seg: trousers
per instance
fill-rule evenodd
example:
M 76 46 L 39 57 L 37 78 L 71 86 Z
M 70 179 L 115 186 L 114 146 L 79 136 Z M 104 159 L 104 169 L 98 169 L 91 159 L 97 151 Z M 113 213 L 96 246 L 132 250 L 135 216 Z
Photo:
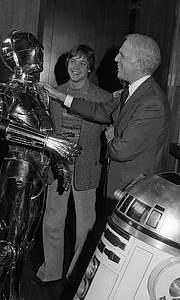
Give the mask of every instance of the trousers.
M 79 256 L 81 252 L 85 242 L 88 234 L 92 229 L 95 223 L 96 217 L 95 203 L 96 201 L 96 189 L 92 189 L 83 191 L 79 191 L 75 190 L 72 178 L 72 185 L 70 189 L 66 191 L 61 195 L 57 192 L 57 188 L 58 184 L 57 179 L 48 187 L 46 207 L 43 222 L 43 236 L 44 258 L 44 262 L 40 267 L 37 272 L 37 276 L 43 281 L 52 281 L 57 280 L 62 278 L 63 273 L 64 251 L 64 238 L 65 222 L 67 213 L 68 201 L 70 196 L 71 188 L 73 195 L 75 209 L 76 221 L 76 236 L 74 254 L 68 270 L 66 275 L 67 279 L 71 274 L 75 266 Z

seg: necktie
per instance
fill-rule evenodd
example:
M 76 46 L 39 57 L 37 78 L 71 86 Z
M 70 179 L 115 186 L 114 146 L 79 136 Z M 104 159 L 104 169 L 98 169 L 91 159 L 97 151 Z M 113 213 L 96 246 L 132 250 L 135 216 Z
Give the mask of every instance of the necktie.
M 121 112 L 125 104 L 127 98 L 129 94 L 129 87 L 128 86 L 122 91 L 121 96 Z

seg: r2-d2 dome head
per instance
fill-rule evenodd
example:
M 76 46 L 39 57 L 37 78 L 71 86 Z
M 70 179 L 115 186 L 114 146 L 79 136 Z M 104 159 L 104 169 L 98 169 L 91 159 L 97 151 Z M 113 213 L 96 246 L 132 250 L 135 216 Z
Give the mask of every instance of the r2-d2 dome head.
M 2 43 L 0 50 L 1 56 L 4 62 L 13 73 L 16 70 L 21 70 L 22 73 L 31 74 L 37 74 L 43 71 L 43 52 L 44 48 L 42 44 L 40 44 L 34 35 L 28 32 L 18 30 L 14 30 Z

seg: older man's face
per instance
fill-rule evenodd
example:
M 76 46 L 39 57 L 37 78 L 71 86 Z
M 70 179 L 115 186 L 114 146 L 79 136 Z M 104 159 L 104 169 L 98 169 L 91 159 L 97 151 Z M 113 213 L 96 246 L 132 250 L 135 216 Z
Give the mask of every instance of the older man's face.
M 135 56 L 132 51 L 132 48 L 130 43 L 127 39 L 123 44 L 119 50 L 119 52 L 115 58 L 115 60 L 117 64 L 118 72 L 117 74 L 118 78 L 126 80 L 130 83 L 134 82 L 136 79 L 136 78 L 137 58 Z

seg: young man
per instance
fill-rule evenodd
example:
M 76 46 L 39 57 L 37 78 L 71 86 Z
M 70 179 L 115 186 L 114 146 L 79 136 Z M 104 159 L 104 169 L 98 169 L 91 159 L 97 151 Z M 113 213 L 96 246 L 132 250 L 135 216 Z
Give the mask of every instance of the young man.
M 122 109 L 122 106 L 120 97 L 113 98 L 109 101 L 105 103 L 93 103 L 72 97 L 65 93 L 60 92 L 49 84 L 42 84 L 48 92 L 50 96 L 70 107 L 70 112 L 81 116 L 84 118 L 93 122 L 105 123 L 112 122 L 113 126 L 110 126 L 106 133 L 106 137 L 108 142 L 107 149 L 107 154 L 109 157 L 109 162 L 107 186 L 107 210 L 110 215 L 114 208 L 115 202 L 113 195 L 116 189 L 122 189 L 138 176 L 142 173 L 146 175 L 159 172 L 164 170 L 164 154 L 167 155 L 168 136 L 170 124 L 170 107 L 166 96 L 152 76 L 161 61 L 161 57 L 159 48 L 156 42 L 151 38 L 147 36 L 138 34 L 129 34 L 120 49 L 115 59 L 117 63 L 118 77 L 129 82 L 129 95 Z
M 101 143 L 100 136 L 104 128 L 98 124 L 94 124 L 69 113 L 70 112 L 57 101 L 53 101 L 51 109 L 54 121 L 56 132 L 65 136 L 70 140 L 75 141 L 82 147 L 82 151 L 78 159 L 74 160 L 73 164 L 69 166 L 71 168 L 72 176 L 71 186 L 67 191 L 63 191 L 60 187 L 62 179 L 54 175 L 54 181 L 50 184 L 48 189 L 46 207 L 43 222 L 43 235 L 44 257 L 44 262 L 37 272 L 37 277 L 34 283 L 39 284 L 43 282 L 55 281 L 62 278 L 64 255 L 64 233 L 68 202 L 71 191 L 73 195 L 76 217 L 76 238 L 74 255 L 68 270 L 67 275 L 73 282 L 74 278 L 73 272 L 75 265 L 78 265 L 78 259 L 85 242 L 88 234 L 92 229 L 95 222 L 96 214 L 95 210 L 96 196 L 96 188 L 98 187 L 101 173 L 100 155 Z M 68 82 L 58 87 L 58 92 L 62 92 L 78 98 L 83 98 L 84 102 L 88 101 L 93 102 L 104 102 L 110 99 L 112 95 L 90 82 L 88 76 L 94 71 L 95 59 L 94 51 L 87 45 L 82 44 L 75 47 L 70 51 L 66 61 L 67 65 L 67 70 L 70 78 Z M 81 279 L 77 270 L 76 277 L 76 282 Z

